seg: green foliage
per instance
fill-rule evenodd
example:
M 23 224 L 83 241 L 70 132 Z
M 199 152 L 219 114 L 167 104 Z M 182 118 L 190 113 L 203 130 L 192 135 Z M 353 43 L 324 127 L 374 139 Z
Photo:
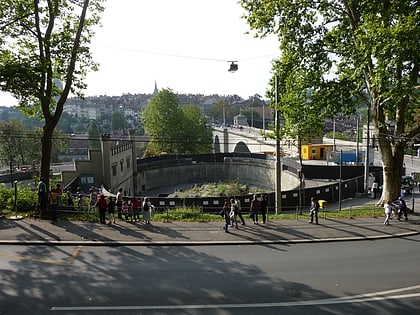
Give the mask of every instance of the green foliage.
M 119 131 L 123 131 L 127 126 L 127 125 L 126 121 L 122 112 L 118 111 L 114 111 L 112 114 L 112 122 L 111 127 L 112 125 L 112 131 L 116 131 L 115 130 Z
M 159 153 L 164 152 L 168 154 L 178 154 L 207 153 L 211 151 L 212 143 L 212 135 L 211 130 L 207 125 L 207 121 L 204 115 L 196 105 L 186 105 L 181 109 L 179 106 L 179 99 L 169 88 L 161 91 L 151 99 L 143 114 L 144 122 L 144 128 L 147 134 L 151 136 L 152 140 L 149 147 L 149 150 Z
M 37 193 L 29 183 L 28 185 L 24 186 L 18 185 L 17 194 L 17 209 L 19 213 L 24 212 L 31 212 L 35 210 L 35 206 L 37 201 Z M 11 212 L 15 210 L 14 208 L 15 196 L 15 192 L 14 188 L 7 188 L 4 184 L 0 184 L 0 199 L 2 202 L 0 208 L 6 210 L 6 212 Z
M 279 108 L 288 125 L 282 131 L 295 133 L 297 129 L 301 135 L 309 134 L 304 124 L 310 126 L 316 122 L 316 118 L 333 117 L 338 113 L 349 115 L 362 105 L 367 105 L 376 133 L 384 167 L 384 199 L 392 199 L 400 193 L 397 178 L 401 177 L 404 147 L 415 137 L 420 134 L 420 87 L 420 2 L 412 0 L 380 1 L 363 0 L 357 1 L 345 1 L 323 0 L 318 1 L 294 0 L 240 0 L 241 4 L 246 11 L 244 17 L 259 36 L 275 34 L 279 37 L 281 56 L 273 65 L 274 75 L 279 78 Z M 274 105 L 274 79 L 271 84 L 273 88 L 268 93 Z M 318 131 L 318 126 L 314 124 L 314 132 Z M 304 97 L 304 93 L 309 93 L 310 97 Z M 389 128 L 390 122 L 396 128 Z
M 244 195 L 248 194 L 261 193 L 262 191 L 254 187 L 249 187 L 248 185 L 239 183 L 239 182 L 233 181 L 225 183 L 223 182 L 213 183 L 206 183 L 199 185 L 195 184 L 192 188 L 179 192 L 172 193 L 170 197 L 178 197 L 182 198 L 189 197 L 194 197 L 217 196 L 224 196 L 228 197 Z
M 182 132 L 183 133 L 181 147 L 183 148 L 179 149 L 186 154 L 202 154 L 211 152 L 212 148 L 212 130 L 207 125 L 207 119 L 203 113 L 198 106 L 192 104 L 188 104 L 182 108 L 183 123 Z
M 41 172 L 47 183 L 50 168 L 53 132 L 62 114 L 64 105 L 70 92 L 79 95 L 85 87 L 84 80 L 88 71 L 97 69 L 97 65 L 93 62 L 89 47 L 90 41 L 93 35 L 93 27 L 99 23 L 99 13 L 103 11 L 102 0 L 83 0 L 79 1 L 55 0 L 9 0 L 0 2 L 0 90 L 10 92 L 19 102 L 19 107 L 26 115 L 36 117 L 44 122 L 41 145 L 42 147 Z
M 35 127 L 31 130 L 25 129 L 23 123 L 16 120 L 11 120 L 9 121 L 0 121 L 0 160 L 7 162 L 12 161 L 17 162 L 21 165 L 25 165 L 32 164 L 33 161 L 39 161 L 41 156 L 41 151 L 40 149 L 41 145 L 42 129 Z M 68 142 L 67 138 L 62 131 L 56 130 L 53 135 L 53 143 L 51 155 L 52 157 L 52 161 L 58 161 L 58 153 L 66 147 Z
M 88 141 L 89 149 L 100 149 L 101 144 L 100 143 L 100 131 L 98 126 L 96 122 L 92 120 L 89 125 L 88 130 L 87 129 L 89 139 Z

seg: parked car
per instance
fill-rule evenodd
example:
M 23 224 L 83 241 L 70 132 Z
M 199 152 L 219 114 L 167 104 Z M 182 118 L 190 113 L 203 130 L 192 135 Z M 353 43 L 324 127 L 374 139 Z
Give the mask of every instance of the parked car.
M 402 190 L 406 193 L 411 193 L 411 192 L 413 189 L 414 185 L 414 181 L 413 176 L 408 175 L 406 176 L 402 176 L 401 181 L 401 190 Z

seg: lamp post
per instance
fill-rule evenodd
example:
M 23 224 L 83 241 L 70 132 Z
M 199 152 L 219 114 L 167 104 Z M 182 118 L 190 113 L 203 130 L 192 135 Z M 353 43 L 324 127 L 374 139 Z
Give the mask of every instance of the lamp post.
M 367 130 L 366 145 L 365 160 L 364 179 L 365 183 L 364 192 L 367 196 L 368 191 L 369 181 L 369 158 L 370 136 L 370 107 L 368 104 L 367 109 Z
M 17 187 L 18 181 L 15 180 L 13 183 L 14 189 L 14 205 L 15 215 L 10 217 L 9 219 L 14 220 L 18 220 L 23 219 L 23 216 L 19 216 L 17 213 Z
M 275 183 L 276 187 L 276 191 L 275 195 L 276 199 L 276 207 L 275 211 L 277 215 L 281 210 L 281 165 L 280 142 L 280 112 L 278 109 L 278 78 L 276 74 L 275 79 L 275 108 L 276 106 L 275 114 L 275 118 L 276 140 L 276 168 L 275 166 L 276 174 L 276 178 Z

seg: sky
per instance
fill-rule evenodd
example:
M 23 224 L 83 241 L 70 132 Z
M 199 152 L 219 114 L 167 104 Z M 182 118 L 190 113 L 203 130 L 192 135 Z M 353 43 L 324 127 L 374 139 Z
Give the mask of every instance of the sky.
M 179 94 L 200 94 L 239 95 L 245 99 L 256 94 L 264 97 L 271 75 L 272 60 L 279 56 L 278 41 L 274 36 L 262 39 L 256 38 L 250 29 L 245 20 L 240 17 L 244 11 L 235 0 L 106 0 L 106 10 L 102 15 L 102 27 L 97 28 L 91 47 L 94 60 L 100 63 L 99 71 L 89 73 L 86 79 L 88 86 L 84 92 L 86 96 L 104 95 L 117 96 L 124 94 L 152 93 L 156 82 L 158 89 L 169 88 Z M 14 105 L 16 101 L 3 92 L 0 96 L 0 106 Z M 230 61 L 237 61 L 239 70 L 233 73 L 228 72 Z

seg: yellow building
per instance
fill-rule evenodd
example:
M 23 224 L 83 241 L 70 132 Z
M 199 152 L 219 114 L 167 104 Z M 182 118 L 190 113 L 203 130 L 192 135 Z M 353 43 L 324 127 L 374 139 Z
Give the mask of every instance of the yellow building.
M 328 155 L 328 151 L 332 150 L 334 145 L 330 144 L 308 144 L 306 145 L 302 145 L 301 147 L 301 151 L 302 159 L 307 160 L 327 160 Z

